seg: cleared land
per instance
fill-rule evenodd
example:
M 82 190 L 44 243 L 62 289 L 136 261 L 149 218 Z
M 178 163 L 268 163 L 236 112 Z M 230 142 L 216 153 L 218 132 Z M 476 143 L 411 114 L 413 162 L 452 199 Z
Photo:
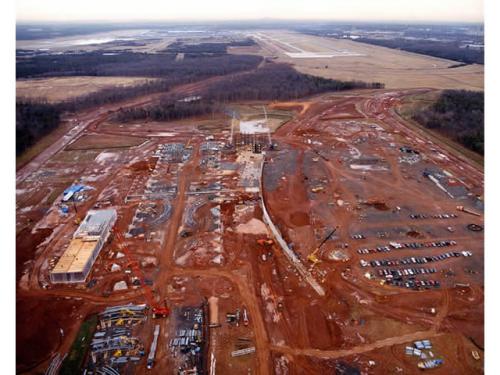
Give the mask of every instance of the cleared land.
M 85 317 L 111 306 L 129 302 L 144 303 L 143 289 L 135 286 L 129 257 L 118 257 L 119 239 L 115 236 L 102 250 L 85 285 L 51 285 L 47 274 L 63 252 L 75 229 L 74 222 L 92 208 L 114 206 L 119 213 L 115 228 L 139 264 L 143 276 L 151 282 L 157 302 L 166 298 L 173 313 L 166 319 L 149 320 L 133 331 L 148 348 L 151 342 L 154 323 L 162 327 L 154 371 L 163 372 L 185 365 L 187 357 L 173 342 L 181 329 L 192 328 L 183 318 L 182 309 L 200 306 L 205 297 L 218 297 L 218 328 L 210 328 L 210 340 L 203 361 L 220 373 L 325 373 L 334 367 L 351 366 L 365 373 L 416 373 L 418 358 L 405 355 L 405 348 L 416 340 L 431 339 L 435 356 L 446 361 L 435 373 L 482 373 L 483 361 L 472 358 L 472 350 L 483 356 L 483 233 L 469 229 L 469 224 L 484 225 L 481 199 L 483 174 L 467 160 L 444 149 L 441 144 L 414 130 L 393 111 L 409 96 L 422 95 L 430 90 L 363 90 L 317 96 L 304 102 L 275 102 L 265 110 L 270 120 L 275 115 L 293 117 L 270 135 L 277 148 L 269 149 L 266 136 L 254 138 L 266 151 L 265 155 L 252 153 L 252 137 L 230 137 L 230 116 L 191 120 L 126 124 L 112 123 L 107 112 L 75 116 L 83 125 L 75 144 L 88 148 L 122 146 L 108 151 L 65 150 L 66 140 L 42 161 L 32 161 L 18 173 L 17 189 L 18 373 L 44 372 L 55 357 L 69 353 Z M 76 180 L 89 187 L 66 214 L 60 210 L 61 192 Z M 242 119 L 262 118 L 264 103 L 232 105 Z M 307 257 L 336 225 L 339 229 L 316 254 L 321 261 L 313 269 Z M 121 367 L 123 373 L 147 374 L 145 357 Z M 226 316 L 238 310 L 248 312 L 249 325 L 228 323 Z M 270 233 L 269 219 L 294 250 L 287 253 Z M 255 346 L 255 352 L 242 357 L 231 357 L 232 350 Z M 461 204 L 480 213 L 478 217 L 455 209 Z M 131 139 L 146 139 L 150 140 L 134 148 Z M 429 172 L 450 193 L 446 193 L 428 176 Z M 114 290 L 117 283 L 127 284 L 127 290 Z M 262 202 L 271 219 L 263 217 Z M 212 354 L 217 363 L 209 365 Z M 272 237 L 274 242 L 258 241 Z M 66 333 L 61 340 L 59 328 Z
M 75 125 L 16 173 L 17 373 L 43 373 L 60 357 L 81 361 L 72 355 L 72 347 L 81 350 L 85 318 L 114 305 L 167 302 L 172 313 L 165 319 L 147 319 L 133 327 L 133 335 L 149 350 L 155 323 L 161 327 L 154 371 L 147 370 L 144 356 L 117 366 L 123 374 L 169 373 L 173 368 L 186 367 L 194 356 L 178 341 L 196 325 L 188 317 L 210 297 L 218 298 L 217 307 L 203 314 L 202 328 L 210 334 L 189 348 L 203 348 L 198 356 L 207 373 L 272 374 L 361 373 L 379 374 L 416 373 L 419 357 L 405 355 L 406 346 L 413 346 L 415 340 L 432 340 L 432 355 L 445 361 L 435 374 L 483 374 L 484 320 L 483 174 L 468 158 L 412 126 L 396 112 L 406 99 L 433 94 L 431 89 L 394 90 L 390 89 L 326 93 L 303 101 L 234 103 L 222 113 L 166 122 L 153 121 L 115 122 L 113 115 L 120 107 L 151 105 L 154 95 L 107 105 L 91 111 L 71 114 L 66 121 Z M 48 275 L 69 243 L 78 222 L 88 210 L 111 206 L 119 212 L 113 235 L 101 250 L 85 285 L 51 285 Z M 232 109 L 236 120 L 261 122 L 267 115 L 272 147 L 266 134 L 231 133 Z M 88 187 L 64 209 L 62 192 L 76 181 Z M 280 60 L 287 53 L 335 53 L 304 44 L 293 47 L 283 44 Z M 192 95 L 208 81 L 200 81 L 174 89 L 182 96 Z M 315 59 L 318 65 L 351 59 L 371 57 L 340 57 Z M 246 356 L 232 357 L 232 351 L 253 348 Z M 308 255 L 321 244 L 314 267 Z M 92 356 L 84 355 L 84 366 L 94 370 Z M 457 210 L 457 204 L 477 212 L 478 216 Z M 119 321 L 107 334 L 126 328 Z M 130 356 L 130 351 L 119 354 L 113 349 L 110 356 Z M 151 287 L 153 297 L 145 297 L 146 285 Z M 207 320 L 218 322 L 211 329 L 205 324 Z M 98 359 L 97 367 L 112 361 Z M 145 282 L 137 285 L 136 272 Z M 309 58 L 288 59 L 307 63 Z M 126 246 L 130 255 L 119 254 Z
M 146 139 L 137 137 L 132 137 L 124 135 L 117 135 L 90 134 L 92 135 L 85 135 L 78 139 L 67 147 L 67 150 L 88 150 L 95 149 L 118 148 L 126 148 L 140 145 L 146 141 Z
M 269 57 L 276 57 L 277 61 L 290 63 L 301 72 L 323 77 L 344 80 L 360 80 L 368 82 L 384 82 L 387 88 L 423 88 L 484 90 L 484 67 L 480 65 L 470 65 L 449 69 L 457 62 L 346 40 L 319 37 L 285 31 L 263 31 L 252 34 L 253 38 L 261 45 L 262 49 L 259 53 Z
M 19 98 L 40 99 L 44 99 L 52 103 L 59 102 L 92 93 L 105 89 L 113 87 L 128 87 L 155 80 L 151 78 L 137 77 L 104 77 L 83 76 L 79 77 L 63 77 L 40 79 L 27 79 L 17 80 L 16 85 L 16 96 Z

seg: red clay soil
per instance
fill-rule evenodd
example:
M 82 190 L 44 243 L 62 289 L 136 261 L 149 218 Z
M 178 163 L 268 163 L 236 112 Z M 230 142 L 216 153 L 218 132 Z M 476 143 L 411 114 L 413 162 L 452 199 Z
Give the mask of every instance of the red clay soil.
M 30 296 L 29 299 L 19 295 L 16 301 L 16 353 L 17 373 L 27 372 L 42 362 L 48 360 L 51 353 L 58 348 L 61 343 L 60 334 L 61 327 L 66 335 L 73 329 L 77 329 L 79 324 L 79 320 L 75 319 L 75 314 L 81 314 L 82 301 L 68 300 L 62 298 L 40 297 Z
M 16 281 L 18 281 L 22 275 L 23 267 L 24 263 L 34 258 L 35 251 L 37 246 L 47 238 L 52 233 L 52 229 L 44 229 L 38 230 L 35 234 L 31 234 L 31 228 L 25 228 L 17 235 L 16 240 Z

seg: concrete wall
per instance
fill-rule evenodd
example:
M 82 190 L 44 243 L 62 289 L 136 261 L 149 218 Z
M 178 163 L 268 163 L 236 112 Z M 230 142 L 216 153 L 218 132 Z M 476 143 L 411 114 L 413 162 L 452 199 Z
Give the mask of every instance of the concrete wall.
M 325 291 L 317 282 L 307 270 L 304 266 L 300 260 L 290 248 L 282 237 L 280 232 L 272 221 L 270 216 L 265 205 L 263 194 L 263 171 L 265 160 L 261 163 L 260 184 L 260 191 L 261 205 L 263 213 L 263 219 L 270 229 L 275 239 L 282 249 L 284 253 L 292 264 L 293 264 L 301 275 L 317 293 L 321 296 L 325 296 Z

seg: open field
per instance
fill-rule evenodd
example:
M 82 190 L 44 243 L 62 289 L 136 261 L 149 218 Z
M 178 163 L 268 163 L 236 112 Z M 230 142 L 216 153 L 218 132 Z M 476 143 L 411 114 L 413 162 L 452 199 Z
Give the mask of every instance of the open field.
M 484 67 L 480 65 L 470 65 L 449 69 L 457 62 L 397 50 L 340 39 L 326 38 L 284 31 L 273 31 L 258 31 L 250 35 L 261 45 L 262 49 L 259 53 L 269 57 L 276 57 L 278 61 L 290 63 L 301 72 L 323 77 L 345 80 L 360 80 L 368 82 L 384 82 L 387 88 L 422 88 L 484 90 Z
M 65 149 L 69 151 L 80 150 L 106 149 L 119 148 L 126 148 L 140 145 L 146 141 L 146 139 L 137 137 L 132 137 L 124 135 L 119 136 L 115 135 L 103 135 L 91 134 L 89 135 L 85 135 L 79 138 Z
M 117 107 L 148 104 L 152 98 L 136 99 L 71 116 L 74 126 L 41 155 L 18 171 L 16 184 L 17 274 L 17 373 L 42 373 L 70 351 L 85 317 L 127 303 L 152 305 L 166 300 L 171 312 L 167 318 L 153 319 L 149 310 L 145 319 L 131 325 L 126 307 L 120 308 L 126 322 L 98 329 L 100 335 L 124 329 L 145 348 L 147 356 L 156 323 L 161 327 L 154 369 L 146 370 L 146 358 L 124 345 L 124 353 L 108 350 L 107 360 L 96 346 L 84 358 L 84 367 L 92 370 L 107 363 L 127 374 L 165 373 L 194 361 L 213 373 L 258 374 L 331 373 L 334 368 L 354 368 L 363 373 L 417 373 L 418 357 L 405 355 L 405 347 L 426 339 L 432 341 L 432 355 L 445 361 L 435 374 L 480 374 L 483 370 L 483 275 L 483 172 L 464 155 L 417 131 L 394 111 L 409 97 L 427 94 L 430 90 L 406 90 L 362 90 L 316 96 L 305 101 L 237 103 L 226 108 L 237 110 L 242 121 L 258 120 L 265 126 L 266 112 L 273 132 L 264 136 L 251 126 L 231 140 L 231 118 L 227 113 L 178 121 L 117 123 L 110 120 Z M 68 245 L 79 223 L 90 209 L 113 208 L 118 212 L 113 235 L 105 242 L 84 284 L 53 284 L 49 273 Z M 76 181 L 87 188 L 77 199 L 64 203 L 62 191 Z M 185 349 L 186 330 L 198 332 L 190 347 L 198 348 L 195 355 Z M 109 357 L 133 357 L 138 360 L 113 363 Z M 321 244 L 315 263 L 307 257 Z M 247 353 L 235 358 L 231 352 L 247 348 Z M 216 306 L 208 309 L 206 299 L 214 297 Z M 457 205 L 475 211 L 476 215 L 457 210 Z
M 78 77 L 63 77 L 36 79 L 20 79 L 16 81 L 16 94 L 17 98 L 37 99 L 43 99 L 53 103 L 59 102 L 99 91 L 103 89 L 114 87 L 128 87 L 144 83 L 155 79 L 151 78 L 137 77 L 104 77 L 80 76 Z

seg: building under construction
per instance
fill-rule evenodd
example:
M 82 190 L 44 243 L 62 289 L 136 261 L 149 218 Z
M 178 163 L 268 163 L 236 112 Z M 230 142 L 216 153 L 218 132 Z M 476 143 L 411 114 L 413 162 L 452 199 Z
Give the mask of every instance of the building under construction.
M 88 212 L 85 218 L 76 231 L 68 247 L 57 263 L 54 268 L 50 273 L 50 279 L 52 283 L 80 283 L 85 281 L 108 236 L 111 229 L 116 219 L 116 209 L 107 209 L 105 210 L 93 210 Z

